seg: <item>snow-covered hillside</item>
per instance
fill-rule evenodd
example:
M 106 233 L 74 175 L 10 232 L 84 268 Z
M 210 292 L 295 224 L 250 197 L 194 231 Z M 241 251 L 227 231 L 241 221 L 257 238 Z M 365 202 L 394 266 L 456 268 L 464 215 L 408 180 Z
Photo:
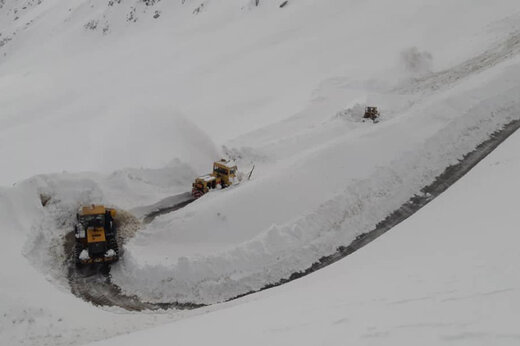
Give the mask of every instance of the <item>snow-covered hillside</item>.
M 184 345 L 204 345 L 210 343 L 221 345 L 346 345 L 517 345 L 520 341 L 518 322 L 520 315 L 520 281 L 518 277 L 520 254 L 516 247 L 520 238 L 517 228 L 517 194 L 520 184 L 517 178 L 520 173 L 520 136 L 518 132 L 459 182 L 413 217 L 346 259 L 306 277 L 277 288 L 222 305 L 219 310 L 149 330 L 101 342 L 94 345 L 140 345 L 150 340 L 156 345 L 170 345 L 172 341 Z
M 498 41 L 503 41 L 518 23 L 513 16 L 505 21 L 499 21 L 516 13 L 516 1 L 502 1 L 500 7 L 486 1 L 477 6 L 469 0 L 440 4 L 432 2 L 402 1 L 396 4 L 377 1 L 313 0 L 292 1 L 282 9 L 277 0 L 263 0 L 257 8 L 252 0 L 212 1 L 95 1 L 91 0 L 55 1 L 5 0 L 0 13 L 1 37 L 11 39 L 0 48 L 0 97 L 3 167 L 0 178 L 7 185 L 39 173 L 62 171 L 109 171 L 129 167 L 161 167 L 179 157 L 201 173 L 206 169 L 204 163 L 218 156 L 219 145 L 239 135 L 291 116 L 307 107 L 321 85 L 340 77 L 352 82 L 360 92 L 345 98 L 332 113 L 360 102 L 380 103 L 380 97 L 371 98 L 375 88 L 402 78 L 401 52 L 413 47 L 432 53 L 432 67 L 439 70 L 452 66 Z M 138 21 L 127 20 L 133 8 Z M 198 14 L 192 12 L 203 3 L 204 11 Z M 327 118 L 334 114 L 322 112 L 319 116 Z M 162 12 L 159 18 L 152 18 L 156 10 Z M 88 29 L 93 22 L 98 23 L 95 30 Z M 437 30 L 442 17 L 443 30 Z M 193 127 L 207 134 L 209 139 Z
M 0 0 L 0 184 L 10 187 L 0 188 L 0 261 L 12 265 L 2 266 L 0 344 L 80 344 L 227 307 L 219 304 L 188 312 L 169 310 L 132 312 L 117 307 L 94 307 L 93 295 L 105 293 L 94 286 L 79 292 L 71 267 L 70 231 L 78 206 L 99 202 L 117 208 L 125 219 L 123 257 L 112 266 L 108 282 L 111 293 L 152 308 L 219 303 L 289 278 L 367 232 L 496 131 L 520 117 L 520 11 L 516 0 L 496 2 L 465 0 L 455 2 L 421 1 L 290 0 L 283 8 L 279 0 L 183 1 Z M 311 296 L 326 296 L 325 306 L 347 304 L 353 306 L 370 305 L 369 310 L 382 316 L 371 333 L 369 325 L 352 324 L 352 339 L 364 334 L 384 335 L 428 307 L 440 312 L 431 318 L 459 309 L 455 302 L 445 308 L 430 298 L 438 291 L 469 296 L 492 291 L 492 285 L 474 288 L 468 275 L 454 289 L 446 279 L 470 265 L 466 257 L 457 257 L 472 228 L 462 226 L 456 214 L 446 216 L 442 234 L 433 232 L 441 201 L 395 232 L 335 266 L 274 291 L 231 303 L 231 308 L 164 328 L 204 329 L 210 319 L 245 319 L 244 314 L 266 314 L 259 306 L 287 302 L 291 316 L 302 316 L 302 323 L 317 324 L 304 316 Z M 185 197 L 195 176 L 209 172 L 213 160 L 223 157 L 235 159 L 244 174 L 255 168 L 251 180 L 211 193 L 178 210 L 146 219 L 148 213 Z M 468 320 L 470 314 L 463 313 L 447 327 L 470 325 L 462 341 L 478 343 L 490 335 L 514 335 L 513 329 L 484 329 Z M 397 319 L 390 319 L 394 306 L 370 302 L 372 294 L 388 302 L 429 297 Z M 399 293 L 398 286 L 429 266 L 438 273 L 430 291 L 418 283 Z M 445 253 L 447 260 L 433 263 L 439 252 L 424 253 L 424 239 L 441 244 L 448 233 L 457 232 Z M 336 344 L 346 332 L 329 330 L 336 314 L 325 308 L 322 315 L 329 323 L 311 331 L 330 331 L 331 338 L 305 338 L 311 345 L 324 339 Z M 377 105 L 383 113 L 379 124 L 361 120 L 366 105 Z M 478 204 L 465 190 L 445 199 L 446 204 L 470 200 L 468 208 Z M 390 280 L 388 262 L 400 268 L 385 295 L 374 290 Z M 499 273 L 493 278 L 499 290 L 516 288 Z M 424 231 L 424 238 L 406 228 L 413 224 Z M 273 343 L 271 332 L 257 336 L 265 343 Z M 506 153 L 514 161 L 516 136 Z M 281 320 L 272 319 L 273 328 L 285 328 Z M 327 287 L 336 284 L 336 293 L 328 295 Z M 489 254 L 497 266 L 506 262 Z M 472 273 L 487 275 L 488 266 Z M 481 247 L 486 235 L 473 239 Z M 430 335 L 442 335 L 438 325 Z M 449 331 L 446 342 L 459 334 Z M 496 247 L 497 254 L 511 249 Z M 497 304 L 498 313 L 508 316 Z

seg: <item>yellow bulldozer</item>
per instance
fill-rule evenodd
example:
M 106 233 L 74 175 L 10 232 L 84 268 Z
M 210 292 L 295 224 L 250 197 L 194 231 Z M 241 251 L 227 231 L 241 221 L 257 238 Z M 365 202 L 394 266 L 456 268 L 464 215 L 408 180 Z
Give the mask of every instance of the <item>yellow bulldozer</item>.
M 377 107 L 371 106 L 369 106 L 365 108 L 365 112 L 363 118 L 366 119 L 370 119 L 375 123 L 379 121 L 380 113 Z
M 74 227 L 74 232 L 76 241 L 74 255 L 76 265 L 80 266 L 85 264 L 100 263 L 108 263 L 117 261 L 119 257 L 119 251 L 117 241 L 117 236 L 116 227 L 114 223 L 114 218 L 116 215 L 116 210 L 110 208 L 106 208 L 102 205 L 92 205 L 90 206 L 84 206 L 80 208 L 77 214 L 77 221 Z
M 218 187 L 225 188 L 233 184 L 235 181 L 237 173 L 237 166 L 232 164 L 228 161 L 222 159 L 222 160 L 214 162 L 213 167 L 212 173 L 202 176 L 196 178 L 192 185 L 192 194 L 194 198 L 199 198 L 210 190 Z

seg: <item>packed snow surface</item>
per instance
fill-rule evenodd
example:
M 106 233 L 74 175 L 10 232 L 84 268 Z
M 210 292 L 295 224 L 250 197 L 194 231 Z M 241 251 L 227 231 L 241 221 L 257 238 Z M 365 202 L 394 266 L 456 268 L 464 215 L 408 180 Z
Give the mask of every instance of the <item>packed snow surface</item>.
M 112 280 L 123 292 L 149 302 L 218 303 L 288 277 L 367 231 L 504 124 L 520 117 L 520 14 L 516 0 L 495 2 L 467 0 L 452 2 L 398 0 L 393 2 L 342 0 L 295 0 L 280 8 L 281 1 L 269 0 L 192 1 L 0 0 L 0 185 L 0 195 L 1 263 L 0 328 L 0 344 L 81 344 L 221 308 L 217 306 L 192 312 L 132 313 L 116 308 L 100 309 L 71 295 L 67 276 L 70 260 L 64 247 L 79 205 L 96 203 L 114 207 L 135 221 L 125 230 L 121 260 L 111 267 Z M 517 262 L 512 253 L 513 237 L 478 258 L 484 242 L 495 239 L 477 218 L 457 218 L 460 208 L 486 208 L 505 238 L 513 236 L 498 204 L 501 191 L 497 186 L 497 210 L 487 199 L 492 190 L 478 195 L 484 203 L 464 189 L 444 201 L 457 206 L 445 209 L 441 202 L 408 223 L 423 231 L 415 234 L 406 226 L 326 271 L 274 291 L 231 304 L 235 307 L 167 326 L 196 342 L 207 334 L 193 333 L 215 319 L 224 319 L 210 327 L 217 331 L 227 318 L 243 321 L 243 330 L 236 331 L 238 340 L 268 316 L 263 308 L 286 306 L 289 325 L 270 318 L 269 331 L 257 330 L 259 339 L 271 345 L 274 331 L 281 330 L 288 339 L 311 332 L 308 323 L 333 337 L 371 337 L 388 342 L 410 329 L 419 334 L 473 343 L 484 340 L 519 341 L 510 326 L 518 300 L 513 273 Z M 175 201 L 186 201 L 194 178 L 210 172 L 213 161 L 223 157 L 235 160 L 244 175 L 255 167 L 251 180 L 206 195 L 176 212 L 157 216 L 150 224 L 140 223 L 149 213 Z M 378 124 L 361 121 L 365 105 L 378 106 L 383 116 Z M 356 312 L 345 320 L 352 333 L 334 327 L 348 309 Z M 474 296 L 489 305 L 490 315 L 478 314 Z M 481 275 L 491 277 L 487 284 L 473 285 Z M 495 315 L 504 316 L 500 325 L 485 319 Z M 436 230 L 436 221 L 446 212 L 452 212 Z M 478 175 L 489 180 L 498 170 Z M 328 338 L 301 337 L 310 343 Z M 442 334 L 441 316 L 449 318 Z M 507 151 L 514 163 L 515 147 Z M 238 311 L 251 312 L 249 321 Z

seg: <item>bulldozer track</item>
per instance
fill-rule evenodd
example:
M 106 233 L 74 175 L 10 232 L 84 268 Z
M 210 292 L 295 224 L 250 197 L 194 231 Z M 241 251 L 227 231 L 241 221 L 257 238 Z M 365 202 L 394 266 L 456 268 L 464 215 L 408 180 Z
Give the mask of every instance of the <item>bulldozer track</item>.
M 141 301 L 135 296 L 129 296 L 122 293 L 119 287 L 110 281 L 109 266 L 98 265 L 87 267 L 77 268 L 73 265 L 68 268 L 69 283 L 73 294 L 97 306 L 120 306 L 129 311 L 156 310 L 160 308 L 155 305 L 146 303 Z
M 164 214 L 170 213 L 177 210 L 182 208 L 191 203 L 196 199 L 194 198 L 185 201 L 177 204 L 173 206 L 161 208 L 153 211 L 144 217 L 143 222 L 143 223 L 147 224 L 150 223 L 157 217 Z
M 150 303 L 140 300 L 137 296 L 124 294 L 119 286 L 111 282 L 110 271 L 110 267 L 102 264 L 88 267 L 79 268 L 75 268 L 75 265 L 69 266 L 68 271 L 69 281 L 71 292 L 82 299 L 91 303 L 96 306 L 119 307 L 128 311 L 143 311 L 147 310 L 152 311 L 174 309 L 180 310 L 193 309 L 202 306 L 194 304 L 166 303 Z
M 233 300 L 260 291 L 281 285 L 314 272 L 342 259 L 368 244 L 397 225 L 411 216 L 446 190 L 468 172 L 517 130 L 520 128 L 520 120 L 514 120 L 493 134 L 489 138 L 463 157 L 457 164 L 447 167 L 442 174 L 437 177 L 434 182 L 422 189 L 420 195 L 412 196 L 408 201 L 377 224 L 374 230 L 359 236 L 347 246 L 340 246 L 335 253 L 321 258 L 305 270 L 293 273 L 289 277 L 265 286 L 261 289 L 245 293 L 228 300 Z M 102 265 L 78 269 L 74 264 L 71 252 L 74 246 L 74 236 L 72 232 L 65 237 L 64 246 L 68 259 L 66 265 L 68 269 L 67 275 L 71 290 L 76 296 L 97 306 L 105 306 L 118 307 L 130 311 L 177 309 L 192 309 L 204 306 L 199 304 L 170 302 L 158 303 L 145 302 L 135 295 L 128 295 L 122 292 L 121 288 L 111 282 L 110 267 Z M 171 205 L 162 204 L 158 207 L 148 208 L 147 213 L 142 217 L 143 223 L 149 223 L 156 217 L 182 208 L 194 200 L 189 198 Z

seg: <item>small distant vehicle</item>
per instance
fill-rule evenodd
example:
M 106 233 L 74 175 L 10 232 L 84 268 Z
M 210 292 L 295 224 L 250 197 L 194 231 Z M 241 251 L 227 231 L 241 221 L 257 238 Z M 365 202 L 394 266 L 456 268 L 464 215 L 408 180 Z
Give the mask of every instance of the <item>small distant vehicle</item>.
M 222 159 L 222 160 L 214 162 L 213 167 L 212 173 L 206 175 L 200 176 L 196 178 L 192 185 L 192 194 L 194 198 L 199 198 L 211 190 L 218 187 L 225 188 L 235 183 L 237 172 L 237 166 L 233 164 L 226 160 Z
M 75 262 L 77 266 L 96 263 L 111 263 L 119 260 L 119 250 L 117 242 L 117 234 L 114 219 L 116 215 L 116 210 L 100 205 L 92 205 L 90 206 L 84 206 L 80 208 L 77 214 L 77 222 L 74 227 L 74 232 L 76 241 L 74 254 Z
M 365 108 L 365 112 L 363 118 L 366 119 L 370 119 L 374 122 L 378 122 L 379 121 L 380 113 L 377 107 L 371 106 L 369 106 Z

